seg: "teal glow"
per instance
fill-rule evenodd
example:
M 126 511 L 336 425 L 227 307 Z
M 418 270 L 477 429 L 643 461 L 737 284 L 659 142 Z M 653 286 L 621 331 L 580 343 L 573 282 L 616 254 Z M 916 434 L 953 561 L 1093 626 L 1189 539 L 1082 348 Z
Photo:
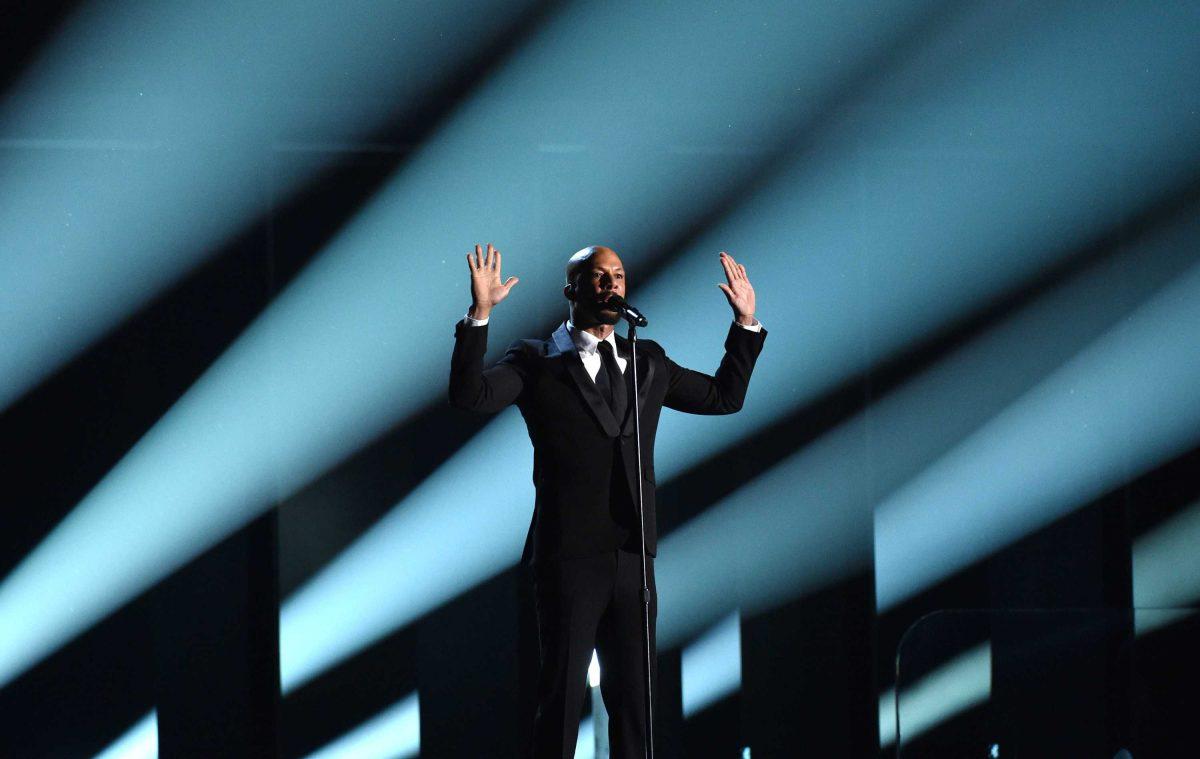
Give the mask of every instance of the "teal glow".
M 730 694 L 737 692 L 741 685 L 741 658 L 740 615 L 734 613 L 700 636 L 695 641 L 684 648 L 681 655 L 682 711 L 685 718 L 691 717 Z
M 451 324 L 466 310 L 464 251 L 475 241 L 496 241 L 506 255 L 507 270 L 523 280 L 494 321 L 493 352 L 564 307 L 560 283 L 564 258 L 586 242 L 605 241 L 625 251 L 662 250 L 678 230 L 701 222 L 727 186 L 749 177 L 764 151 L 792 137 L 789 128 L 807 117 L 812 102 L 834 97 L 858 61 L 844 51 L 889 38 L 920 5 L 899 1 L 869 9 L 833 3 L 798 9 L 788 4 L 729 13 L 696 13 L 693 22 L 678 25 L 674 9 L 656 4 L 579 4 L 557 13 L 473 92 L 388 184 L 0 587 L 0 612 L 19 608 L 21 630 L 0 629 L 0 685 L 175 568 L 443 394 Z M 504 557 L 480 570 L 461 571 L 450 587 L 464 589 L 510 564 L 517 554 L 502 547 L 482 555 Z M 445 330 L 447 351 L 429 350 L 428 329 Z M 347 636 L 365 640 L 387 632 L 345 625 Z M 795 72 L 780 93 L 775 76 L 781 69 Z M 602 103 L 606 118 L 588 118 L 590 103 Z M 727 152 L 731 129 L 747 147 Z M 283 631 L 285 642 L 308 634 Z
M 596 741 L 594 720 L 590 719 L 585 719 L 581 722 L 577 738 L 574 759 L 595 759 L 596 753 Z
M 676 360 L 699 369 L 715 366 L 729 317 L 717 290 L 716 250 L 735 240 L 763 304 L 780 309 L 778 321 L 763 313 L 772 334 L 741 414 L 713 419 L 665 414 L 659 436 L 658 471 L 662 482 L 919 337 L 1020 284 L 1055 259 L 1109 228 L 1113 214 L 1151 201 L 1198 158 L 1200 148 L 1181 138 L 1177 122 L 1147 124 L 1137 119 L 1164 119 L 1156 100 L 1139 101 L 1145 109 L 1133 117 L 1094 79 L 1099 68 L 1133 87 L 1139 73 L 1118 76 L 1104 66 L 1125 67 L 1145 54 L 1154 56 L 1156 77 L 1166 69 L 1200 85 L 1200 76 L 1175 56 L 1194 42 L 1174 20 L 1125 8 L 1110 14 L 1068 14 L 1025 38 L 1008 30 L 982 51 L 978 67 L 955 68 L 961 34 L 1010 25 L 1003 12 L 985 9 L 967 19 L 864 99 L 857 114 L 870 128 L 838 122 L 816 136 L 816 147 L 804 153 L 650 283 L 631 279 L 630 298 L 656 320 L 643 336 L 662 341 Z M 742 602 L 757 608 L 867 566 L 869 546 L 855 531 L 875 503 L 1025 390 L 1086 340 L 1099 317 L 1084 304 L 1078 323 L 1055 326 L 1063 311 L 1037 319 L 1062 337 L 1040 348 L 1013 327 L 994 342 L 962 354 L 967 367 L 948 367 L 884 410 L 859 417 L 665 541 L 659 564 L 660 641 L 678 642 L 714 623 Z M 302 680 L 513 563 L 519 554 L 533 498 L 523 424 L 509 411 L 484 431 L 285 606 L 281 635 L 284 683 Z M 862 458 L 867 429 L 890 431 L 888 420 L 919 427 L 924 438 L 909 442 L 873 483 L 846 480 L 847 462 Z M 474 553 L 465 563 L 431 556 L 427 536 L 437 534 L 450 514 Z M 926 413 L 963 396 L 961 371 L 976 382 L 998 369 L 1001 378 L 970 389 L 991 403 L 953 403 L 960 417 L 929 426 Z M 1103 138 L 1122 149 L 1100 161 L 1089 151 L 1065 150 L 1061 140 L 1084 138 L 1099 120 L 1108 126 Z M 1163 39 L 1152 52 L 1144 39 L 1125 39 L 1123 48 L 1094 53 L 1077 39 L 1121 37 L 1132 22 Z M 716 544 L 731 545 L 729 562 L 742 570 L 704 583 L 690 579 L 710 574 Z M 887 120 L 863 114 L 900 100 L 943 108 L 942 119 L 914 106 L 896 107 Z M 515 303 L 496 316 L 493 349 L 519 334 L 506 324 Z M 411 581 L 400 594 L 382 579 L 401 576 Z M 1172 155 L 1169 168 L 1148 169 L 1159 155 Z M 989 114 L 981 134 L 967 114 Z M 865 314 L 850 307 L 865 297 L 872 304 Z M 1032 350 L 1037 357 L 1028 363 L 1011 359 Z M 325 608 L 340 608 L 343 615 L 322 619 Z M 766 578 L 729 587 L 735 577 Z M 352 626 L 331 623 L 340 617 L 361 621 Z M 1059 77 L 1042 76 L 1051 61 Z M 1039 129 L 1055 139 L 1031 139 Z
M 1195 547 L 1200 536 L 1200 508 L 1193 507 L 1136 542 L 1134 549 L 1134 580 L 1135 606 L 1152 605 L 1160 608 L 1139 608 L 1135 610 L 1135 632 L 1137 636 L 1145 635 L 1196 614 L 1195 609 L 1167 608 L 1171 604 L 1180 606 L 1193 603 L 1200 597 L 1200 578 L 1196 573 Z M 911 740 L 960 714 L 989 700 L 991 693 L 991 644 L 986 642 L 955 657 L 915 683 L 905 686 L 900 702 L 900 730 L 904 740 Z M 880 696 L 878 709 L 881 747 L 888 747 L 896 743 L 896 692 L 892 688 Z M 1172 576 L 1174 570 L 1181 570 L 1182 579 Z
M 1198 260 L 1192 242 L 1200 232 L 1200 224 L 1191 207 L 1181 213 L 1182 221 L 1175 222 L 1053 291 L 962 351 L 960 355 L 978 354 L 978 360 L 956 366 L 953 360 L 928 375 L 946 373 L 945 382 L 929 388 L 925 409 L 904 423 L 887 412 L 893 402 L 886 398 L 871 414 L 881 450 L 889 451 L 870 502 L 881 505 L 959 443 L 1003 413 L 1005 408 L 1034 392 L 1036 386 L 1107 334 L 1114 357 L 1113 367 L 1096 367 L 1102 376 L 1120 364 L 1123 320 Z M 882 612 L 954 571 L 938 554 L 924 553 L 931 538 L 928 521 L 923 527 L 908 522 L 882 507 L 875 510 L 875 569 L 878 607 Z M 953 540 L 952 522 L 939 523 L 934 532 Z M 1044 430 L 1034 423 L 1023 434 L 1031 440 L 1042 437 Z M 1024 529 L 1035 529 L 1035 518 Z M 1113 383 L 1125 381 L 1114 375 Z
M 443 85 L 460 65 L 465 52 L 444 42 L 449 35 L 480 45 L 494 41 L 508 16 L 532 5 L 528 0 L 394 3 L 360 1 L 283 3 L 266 0 L 212 0 L 202 3 L 91 2 L 70 17 L 0 107 L 0 345 L 0 411 L 197 265 L 338 157 L 345 146 L 359 146 L 384 124 L 409 114 L 414 105 Z
M 1200 562 L 1196 561 L 1196 545 L 1200 545 L 1200 504 L 1193 504 L 1140 538 L 1133 546 L 1133 578 L 1134 624 L 1137 635 L 1145 635 L 1195 614 L 1195 610 L 1180 607 L 1194 604 L 1200 597 Z M 989 647 L 985 644 L 954 659 L 906 690 L 901 702 L 900 724 L 906 741 L 990 698 L 990 663 L 985 661 Z M 880 742 L 885 748 L 895 743 L 895 691 L 889 691 L 880 697 Z
M 880 611 L 896 603 L 888 590 L 899 577 L 937 562 L 927 553 L 898 560 L 899 548 L 917 535 L 903 520 L 888 524 L 873 508 L 916 476 L 1112 328 L 1197 259 L 1188 243 L 1200 230 L 1189 210 L 1184 221 L 1094 266 L 1044 294 L 795 453 L 663 539 L 657 567 L 660 602 L 659 641 L 683 641 L 735 609 L 758 611 L 803 595 L 871 567 L 871 530 L 873 524 L 875 545 L 874 563 Z M 870 477 L 847 476 L 848 472 L 870 472 Z
M 1200 599 L 1200 562 L 1197 558 L 1197 548 L 1200 544 L 1200 502 L 1184 509 L 1136 541 L 1132 551 L 1133 604 L 1135 608 L 1135 627 L 1138 635 L 1146 634 L 1194 615 L 1197 611 L 1181 607 L 1194 607 Z
M 133 726 L 116 741 L 93 759 L 158 759 L 157 712 L 153 710 Z
M 750 161 L 694 158 L 707 145 L 728 145 L 731 123 L 768 142 L 787 133 L 772 117 L 779 99 L 757 99 L 749 85 L 783 69 L 801 73 L 791 115 L 809 98 L 833 93 L 853 64 L 842 48 L 810 43 L 835 35 L 879 34 L 897 19 L 854 10 L 821 12 L 863 14 L 864 26 L 814 25 L 783 12 L 765 35 L 719 17 L 708 25 L 651 25 L 657 6 L 617 15 L 606 5 L 564 10 L 497 71 L 372 203 L 0 588 L 0 610 L 16 609 L 29 625 L 6 634 L 1 683 L 182 562 L 443 392 L 446 356 L 426 349 L 413 325 L 451 323 L 464 310 L 449 298 L 397 298 L 405 285 L 425 294 L 464 292 L 459 251 L 474 240 L 497 240 L 522 284 L 496 319 L 492 349 L 529 330 L 530 316 L 554 313 L 562 256 L 586 240 L 606 239 L 634 262 L 638 250 L 658 249 L 673 231 L 694 223 L 722 184 L 744 176 Z M 662 480 L 777 415 L 1032 275 L 1121 215 L 1150 202 L 1196 168 L 1197 70 L 1187 65 L 1196 34 L 1189 13 L 1116 4 L 1107 12 L 1058 9 L 1016 19 L 991 7 L 962 16 L 812 134 L 808 148 L 697 243 L 655 284 L 630 283 L 674 358 L 699 368 L 714 365 L 728 316 L 715 290 L 715 250 L 728 246 L 751 267 L 773 336 L 743 414 L 724 420 L 665 419 L 661 437 Z M 678 79 L 649 77 L 638 109 L 584 124 L 557 93 L 583 90 L 606 102 L 609 64 L 643 75 L 650 56 L 704 48 L 705 33 L 738 60 L 763 60 L 763 70 L 732 68 L 720 56 L 689 58 L 688 97 L 674 94 Z M 513 517 L 498 533 L 465 536 L 485 557 L 464 569 L 434 567 L 443 593 L 462 591 L 515 561 L 531 502 L 526 467 L 502 472 L 514 488 L 487 511 Z M 312 636 L 343 652 L 388 633 L 388 628 L 351 625 L 341 632 L 314 614 L 288 616 L 283 644 Z M 443 466 L 441 491 L 423 487 L 415 516 L 398 518 L 420 532 L 443 523 L 426 519 L 473 488 L 464 457 Z M 395 602 L 415 581 L 376 598 L 354 590 L 354 604 L 401 610 L 367 615 L 395 622 L 437 599 Z M 377 557 L 355 550 L 356 562 L 403 570 L 413 560 L 369 535 Z M 307 643 L 300 654 L 284 649 L 286 683 L 324 656 Z M 333 593 L 362 583 L 332 567 L 317 580 Z M 587 40 L 603 28 L 605 67 L 588 60 Z M 587 182 L 548 181 L 567 159 Z M 509 462 L 524 433 L 492 437 Z M 754 57 L 727 45 L 731 32 L 753 42 Z M 477 177 L 484 163 L 489 177 L 504 177 L 503 192 Z M 720 609 L 695 623 L 702 629 L 729 611 Z M 683 312 L 688 328 L 660 329 Z M 107 562 L 78 560 L 101 549 Z M 1107 146 L 1101 160 L 1088 140 Z M 712 281 L 695 284 L 711 264 Z M 981 41 L 964 53 L 962 38 Z M 533 224 L 528 199 L 538 198 Z
M 878 726 L 880 738 L 880 748 L 886 748 L 894 744 L 896 739 L 895 689 L 888 689 L 879 697 L 878 706 Z
M 1133 601 L 1136 608 L 1143 609 L 1181 607 L 1195 603 L 1200 597 L 1200 562 L 1197 555 L 1197 548 L 1200 544 L 1200 502 L 1186 508 L 1136 541 L 1132 554 Z
M 443 466 L 420 484 L 408 497 L 286 601 L 280 615 L 280 662 L 283 687 L 288 692 L 389 632 L 411 622 L 519 560 L 535 494 L 531 480 L 532 452 L 528 446 L 513 444 L 525 436 L 524 423 L 515 409 L 509 409 L 468 443 L 455 458 L 463 464 Z M 448 525 L 455 525 L 455 550 L 447 551 L 442 541 L 434 539 Z M 472 475 L 473 462 L 486 462 L 483 473 Z
M 665 480 L 889 356 L 1027 281 L 1049 264 L 1112 228 L 1113 219 L 1147 205 L 1200 170 L 1200 66 L 1190 65 L 1200 54 L 1200 13 L 1123 3 L 1062 4 L 1017 12 L 1008 4 L 986 4 L 937 34 L 927 47 L 868 91 L 839 119 L 813 135 L 813 144 L 779 169 L 776 179 L 705 232 L 652 284 L 631 283 L 630 299 L 653 319 L 643 336 L 660 341 L 678 363 L 698 368 L 714 369 L 729 316 L 712 304 L 718 280 L 711 259 L 726 248 L 747 266 L 771 333 L 742 412 L 730 418 L 664 415 L 658 445 L 659 477 Z M 962 40 L 975 41 L 967 54 Z
M 1146 635 L 1176 623 L 1195 618 L 1199 612 L 1194 608 L 1174 609 L 1134 609 L 1134 626 L 1136 635 Z
M 1200 356 L 1194 350 L 1194 325 L 1200 322 L 1200 267 L 1196 267 L 1167 287 L 1118 326 L 1094 342 L 883 502 L 877 513 L 877 596 L 883 609 L 1103 494 L 1113 487 L 1194 445 L 1200 437 L 1200 400 L 1193 391 L 1200 383 Z
M 309 756 L 308 759 L 406 759 L 420 755 L 420 741 L 419 699 L 415 692 L 360 726 Z
M 663 540 L 657 567 L 661 608 L 659 638 L 666 645 L 678 644 L 743 604 L 759 609 L 822 586 L 870 564 L 859 530 L 873 504 L 917 474 L 1096 337 L 1129 310 L 1117 303 L 1148 296 L 1185 266 L 1192 254 L 1178 243 L 1191 237 L 1192 225 L 1185 225 L 1058 288 L 797 454 Z M 519 555 L 534 494 L 529 477 L 532 456 L 519 415 L 510 409 L 468 443 L 454 461 L 438 470 L 374 528 L 286 603 L 281 626 L 282 669 L 286 687 L 301 681 L 508 566 Z M 850 462 L 861 461 L 867 429 L 890 455 L 875 462 L 871 483 L 844 476 Z M 467 549 L 449 558 L 428 539 L 448 523 L 471 526 L 460 534 Z M 902 571 L 887 563 L 888 548 L 876 547 L 878 572 Z M 471 462 L 488 461 L 484 477 L 470 476 Z M 714 550 L 731 572 L 712 572 Z M 408 579 L 402 595 L 391 592 L 395 576 Z M 356 619 L 354 627 L 325 620 Z
M 957 715 L 988 701 L 991 696 L 991 645 L 986 642 L 950 660 L 911 685 L 905 686 L 899 702 L 899 717 L 901 741 L 909 741 Z M 896 741 L 897 715 L 894 689 L 880 697 L 879 710 L 880 743 L 883 748 L 893 745 Z

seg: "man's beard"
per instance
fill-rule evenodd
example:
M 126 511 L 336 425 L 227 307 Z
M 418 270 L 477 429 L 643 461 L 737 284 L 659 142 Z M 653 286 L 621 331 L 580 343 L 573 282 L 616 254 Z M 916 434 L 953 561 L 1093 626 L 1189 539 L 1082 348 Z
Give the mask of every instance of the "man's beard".
M 616 325 L 620 320 L 620 314 L 616 310 L 604 309 L 598 309 L 595 313 L 597 321 L 606 325 Z
M 608 325 L 616 325 L 620 320 L 620 315 L 617 310 L 605 307 L 606 297 L 605 301 L 598 301 L 594 303 L 592 309 L 592 314 L 598 323 Z
M 587 316 L 593 321 L 599 324 L 608 325 L 616 325 L 621 319 L 619 312 L 614 309 L 606 308 L 605 304 L 607 300 L 607 295 L 604 300 L 589 300 L 577 305 L 577 310 L 582 304 Z

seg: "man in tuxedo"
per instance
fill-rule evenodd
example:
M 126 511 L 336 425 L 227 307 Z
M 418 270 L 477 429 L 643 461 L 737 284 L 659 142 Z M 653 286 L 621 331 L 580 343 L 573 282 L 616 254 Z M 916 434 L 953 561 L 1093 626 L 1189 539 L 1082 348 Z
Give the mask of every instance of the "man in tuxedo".
M 523 559 L 533 567 L 541 662 L 532 753 L 538 758 L 573 757 L 593 647 L 597 651 L 602 672 L 601 691 L 610 719 L 610 749 L 613 758 L 643 756 L 646 731 L 645 659 L 639 519 L 636 504 L 639 483 L 633 415 L 634 394 L 628 341 L 614 335 L 620 313 L 607 302 L 612 295 L 626 297 L 627 279 L 621 260 L 611 248 L 587 247 L 569 258 L 563 292 L 569 304 L 569 319 L 547 339 L 517 340 L 496 365 L 484 370 L 488 322 L 493 308 L 508 296 L 518 278 L 501 279 L 501 253 L 490 244 L 467 255 L 473 301 L 466 317 L 457 324 L 449 387 L 452 406 L 479 412 L 496 412 L 515 402 L 523 415 L 534 450 L 535 507 Z M 719 285 L 735 314 L 725 341 L 725 354 L 714 377 L 678 366 L 655 342 L 638 340 L 636 405 L 640 409 L 642 469 L 650 617 L 650 647 L 654 651 L 654 624 L 657 608 L 652 564 L 656 549 L 653 444 L 662 406 L 695 414 L 729 414 L 741 409 L 752 369 L 767 334 L 755 318 L 755 296 L 744 267 L 723 251 L 719 257 L 727 281 Z

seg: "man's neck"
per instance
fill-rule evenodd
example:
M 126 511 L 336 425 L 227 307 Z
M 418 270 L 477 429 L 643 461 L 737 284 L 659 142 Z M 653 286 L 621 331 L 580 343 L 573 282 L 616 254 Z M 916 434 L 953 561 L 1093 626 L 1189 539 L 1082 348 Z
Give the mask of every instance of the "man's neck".
M 615 330 L 613 325 L 598 323 L 582 323 L 576 320 L 574 312 L 571 315 L 572 326 L 576 329 L 587 332 L 595 337 L 599 340 L 604 340 Z
M 581 329 L 596 337 L 597 339 L 602 341 L 606 339 L 614 330 L 612 325 L 595 325 Z

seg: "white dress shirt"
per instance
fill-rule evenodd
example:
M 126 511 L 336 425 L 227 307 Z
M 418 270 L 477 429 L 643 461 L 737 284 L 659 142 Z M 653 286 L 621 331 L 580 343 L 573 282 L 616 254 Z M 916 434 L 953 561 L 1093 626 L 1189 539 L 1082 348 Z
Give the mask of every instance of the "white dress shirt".
M 567 329 L 572 338 L 584 366 L 593 382 L 602 367 L 602 357 L 598 351 L 600 340 L 589 332 L 576 329 L 572 322 L 567 320 Z M 611 345 L 620 371 L 624 373 L 628 361 L 618 353 L 615 337 L 615 330 L 611 330 L 604 340 Z
M 602 365 L 602 358 L 598 352 L 599 339 L 587 331 L 576 329 L 568 318 L 567 328 L 577 349 L 582 362 L 590 377 L 594 381 Z M 617 352 L 615 329 L 604 339 L 611 344 L 620 370 L 623 374 L 628 361 Z M 484 326 L 489 323 L 489 318 L 481 319 L 475 319 L 466 314 L 463 321 L 469 326 Z M 737 326 L 752 332 L 759 332 L 762 328 L 761 323 L 756 319 L 752 325 L 746 326 L 734 321 Z

